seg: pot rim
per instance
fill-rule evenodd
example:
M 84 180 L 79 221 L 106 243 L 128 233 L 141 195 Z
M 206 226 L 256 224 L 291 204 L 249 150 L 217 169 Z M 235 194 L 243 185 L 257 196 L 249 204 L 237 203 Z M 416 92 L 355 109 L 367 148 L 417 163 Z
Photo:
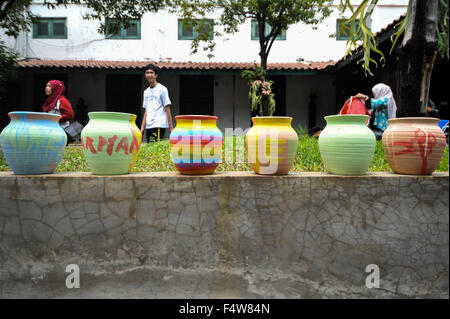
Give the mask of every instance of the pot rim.
M 179 115 L 175 116 L 176 121 L 177 120 L 179 119 L 198 120 L 218 120 L 218 118 L 217 116 L 205 115 Z
M 288 116 L 255 116 L 250 119 L 292 119 L 292 117 Z
M 399 118 L 394 118 L 388 119 L 388 122 L 399 122 L 406 121 L 411 122 L 415 121 L 422 122 L 439 122 L 440 120 L 439 118 L 429 117 L 397 117 Z
M 329 115 L 324 117 L 325 121 L 328 118 L 363 118 L 368 119 L 369 117 L 368 115 L 362 114 L 337 114 L 333 115 Z
M 136 116 L 136 114 L 123 112 L 118 112 L 100 111 L 96 111 L 92 112 L 88 112 L 89 117 L 91 114 L 94 115 L 103 115 L 101 114 L 107 115 L 111 115 L 115 114 L 119 115 Z
M 22 118 L 25 115 L 30 115 L 45 118 L 49 119 L 49 120 L 58 122 L 61 117 L 61 115 L 52 113 L 43 112 L 23 111 L 11 111 L 13 112 L 9 112 L 8 115 L 11 119 L 17 116 L 18 118 Z

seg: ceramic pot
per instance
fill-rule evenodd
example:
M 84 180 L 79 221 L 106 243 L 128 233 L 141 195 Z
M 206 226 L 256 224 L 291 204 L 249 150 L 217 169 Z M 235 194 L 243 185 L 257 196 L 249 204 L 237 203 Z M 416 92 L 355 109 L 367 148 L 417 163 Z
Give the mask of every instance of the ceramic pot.
M 142 135 L 135 123 L 136 115 L 127 113 L 111 112 L 91 112 L 88 114 L 90 120 L 81 133 L 81 140 L 86 162 L 92 173 L 96 175 L 116 175 L 129 173 L 132 169 L 137 158 L 139 150 L 141 145 Z
M 196 115 L 181 115 L 175 117 L 176 121 L 176 126 L 170 135 L 171 158 L 180 173 L 189 175 L 198 174 L 212 174 L 220 163 L 222 158 L 222 152 L 223 136 L 222 132 L 218 129 L 216 124 L 218 117 L 214 116 Z
M 248 154 L 248 160 L 256 174 L 271 175 L 279 175 L 288 174 L 294 162 L 298 144 L 298 135 L 291 126 L 292 117 L 252 117 L 253 126 L 247 133 L 245 137 L 246 146 Z
M 383 134 L 382 143 L 386 159 L 394 173 L 405 174 L 416 174 L 420 175 L 433 173 L 440 163 L 446 144 L 446 138 L 444 133 L 439 126 L 439 119 L 435 118 L 419 117 L 406 117 L 402 118 L 389 119 L 389 125 Z
M 40 112 L 11 112 L 7 114 L 12 118 L 10 124 L 4 128 L 0 135 L 0 140 L 2 148 L 6 161 L 15 174 L 40 174 L 53 173 L 60 162 L 64 153 L 67 140 L 66 134 L 59 124 L 60 115 Z
M 376 146 L 376 138 L 374 134 L 366 125 L 368 119 L 368 115 L 334 115 L 325 117 L 326 123 L 326 127 L 320 134 L 318 143 L 320 152 L 326 171 L 333 174 L 344 175 L 363 175 L 370 166 Z

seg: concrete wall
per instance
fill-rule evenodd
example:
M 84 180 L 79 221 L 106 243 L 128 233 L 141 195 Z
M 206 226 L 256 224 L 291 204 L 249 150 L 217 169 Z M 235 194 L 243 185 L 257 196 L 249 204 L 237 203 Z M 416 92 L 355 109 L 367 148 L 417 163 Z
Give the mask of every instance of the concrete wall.
M 31 7 L 33 12 L 42 17 L 67 17 L 68 39 L 33 39 L 31 32 L 22 34 L 16 39 L 0 35 L 0 39 L 5 39 L 9 45 L 26 58 L 57 59 L 137 60 L 160 60 L 170 59 L 174 61 L 209 61 L 207 54 L 201 48 L 197 54 L 190 56 L 190 50 L 191 41 L 178 40 L 177 22 L 178 16 L 162 10 L 156 14 L 145 14 L 141 21 L 141 40 L 119 40 L 105 39 L 105 36 L 98 33 L 99 21 L 85 20 L 81 17 L 88 12 L 84 5 L 71 5 L 48 9 L 37 1 Z M 292 26 L 287 32 L 286 41 L 276 41 L 269 57 L 269 62 L 293 62 L 300 58 L 311 61 L 339 60 L 345 52 L 346 41 L 339 41 L 329 36 L 336 32 L 336 19 L 341 18 L 334 5 L 333 12 L 319 27 L 314 30 L 313 26 L 300 23 Z M 251 22 L 249 18 L 245 23 L 239 26 L 239 31 L 235 34 L 216 38 L 217 45 L 214 53 L 215 57 L 210 61 L 229 62 L 248 62 L 259 61 L 259 42 L 251 39 Z M 378 31 L 406 12 L 407 0 L 396 1 L 380 0 L 373 13 L 372 28 L 373 33 Z M 209 18 L 217 18 L 219 13 L 214 13 Z
M 225 298 L 449 298 L 449 173 L 436 173 L 431 176 L 407 176 L 373 172 L 360 177 L 343 177 L 320 173 L 299 173 L 275 177 L 260 176 L 250 173 L 218 173 L 208 176 L 185 177 L 175 173 L 144 173 L 110 177 L 97 177 L 87 173 L 70 173 L 33 176 L 16 176 L 9 172 L 1 172 L 0 180 L 0 297 L 60 297 Z M 67 264 L 77 264 L 80 268 L 81 289 L 67 289 L 65 285 Z M 380 272 L 380 288 L 366 288 L 366 266 L 376 264 Z

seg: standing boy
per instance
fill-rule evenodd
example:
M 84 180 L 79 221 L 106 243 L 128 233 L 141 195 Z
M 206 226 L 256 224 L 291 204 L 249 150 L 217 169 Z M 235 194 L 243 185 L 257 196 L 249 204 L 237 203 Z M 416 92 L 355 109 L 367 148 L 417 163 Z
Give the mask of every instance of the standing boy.
M 159 68 L 153 64 L 149 64 L 144 68 L 145 76 L 150 86 L 144 91 L 143 98 L 143 107 L 145 110 L 141 126 L 141 133 L 143 134 L 146 128 L 147 142 L 159 140 L 164 136 L 166 128 L 169 128 L 169 133 L 172 132 L 173 128 L 172 118 L 170 110 L 171 101 L 170 101 L 167 88 L 163 85 L 157 82 L 158 72 L 159 74 Z

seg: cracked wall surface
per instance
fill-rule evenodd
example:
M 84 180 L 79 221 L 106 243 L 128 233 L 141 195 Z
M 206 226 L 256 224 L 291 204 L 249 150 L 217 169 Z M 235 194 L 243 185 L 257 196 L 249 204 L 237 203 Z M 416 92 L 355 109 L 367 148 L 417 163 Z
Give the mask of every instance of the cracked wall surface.
M 67 173 L 33 176 L 17 176 L 5 171 L 0 176 L 0 297 L 81 297 L 224 298 L 230 297 L 245 298 L 449 298 L 449 268 L 449 173 L 436 173 L 431 176 L 410 176 L 385 173 L 371 173 L 358 177 L 344 177 L 321 173 L 294 173 L 278 177 L 260 176 L 250 173 L 218 173 L 207 176 L 183 176 L 176 173 L 140 173 L 127 175 L 98 177 L 87 173 Z M 65 266 L 72 263 L 80 264 L 82 289 L 72 291 L 65 288 Z M 367 289 L 365 268 L 370 264 L 377 264 L 380 270 L 380 288 Z

